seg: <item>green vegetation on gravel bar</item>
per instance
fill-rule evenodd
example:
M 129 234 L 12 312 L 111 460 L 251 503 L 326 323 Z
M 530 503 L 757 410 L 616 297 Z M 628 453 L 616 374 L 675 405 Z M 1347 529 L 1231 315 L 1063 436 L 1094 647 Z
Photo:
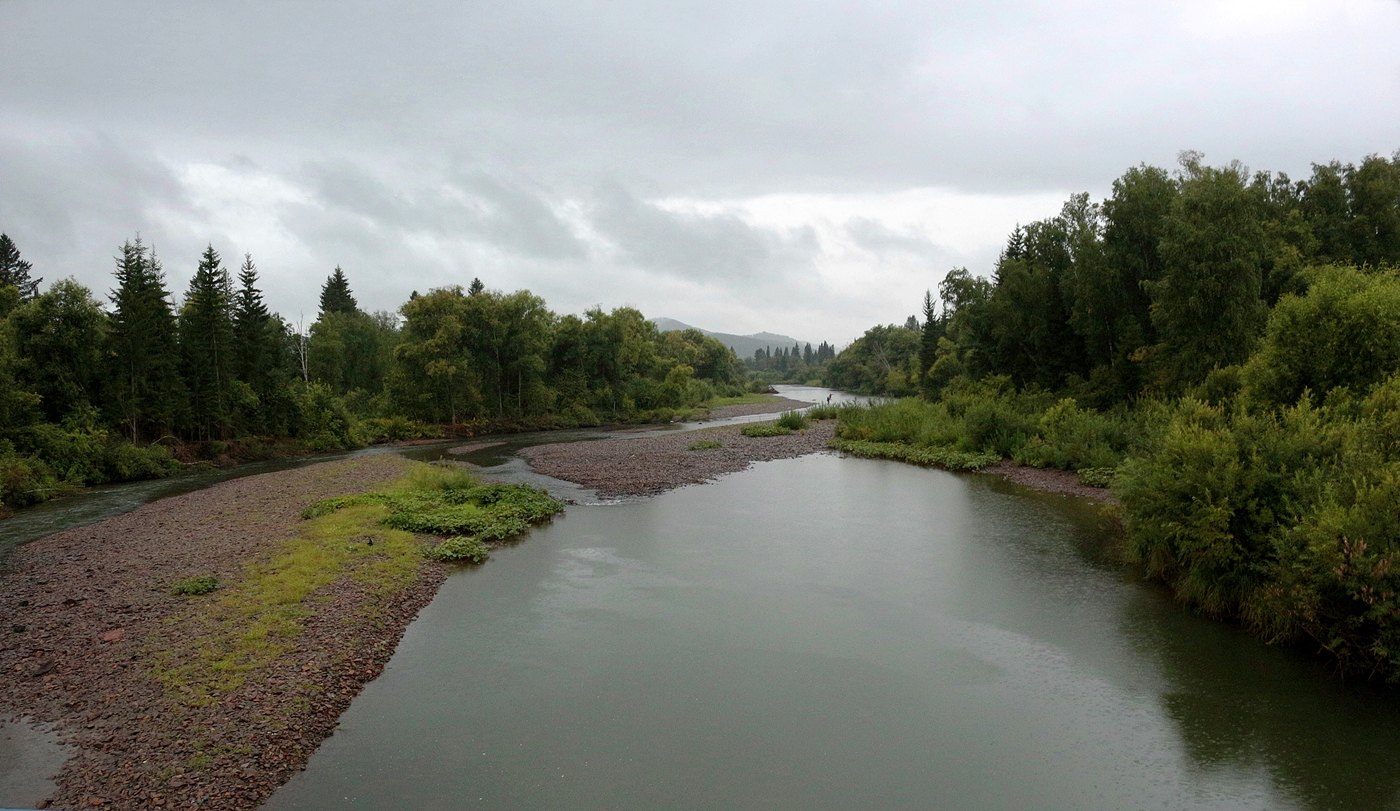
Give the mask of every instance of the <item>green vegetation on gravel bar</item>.
M 785 428 L 791 431 L 799 431 L 804 430 L 808 427 L 809 421 L 806 415 L 798 411 L 788 411 L 782 413 L 776 422 L 777 427 Z
M 701 440 L 690 445 L 688 449 L 694 451 L 718 449 L 722 447 L 722 442 L 715 440 Z
M 977 471 L 1000 460 L 996 454 L 966 452 L 948 448 L 922 448 L 898 442 L 878 442 L 835 439 L 829 443 L 830 447 L 855 456 L 870 458 L 888 459 L 956 471 Z
M 194 576 L 182 580 L 176 583 L 170 592 L 174 596 L 197 596 L 211 593 L 219 589 L 220 584 L 217 578 L 212 576 Z
M 772 437 L 789 435 L 793 433 L 792 429 L 773 424 L 763 424 L 747 425 L 741 428 L 741 434 L 746 437 L 751 437 L 755 438 L 764 437 Z
M 562 511 L 563 504 L 542 490 L 525 485 L 512 485 L 478 482 L 469 472 L 440 465 L 425 465 L 415 469 L 403 482 L 388 490 L 324 500 L 304 510 L 303 518 L 315 518 L 349 506 L 380 505 L 388 510 L 381 522 L 384 526 L 414 533 L 447 536 L 446 540 L 424 553 L 435 560 L 483 562 L 487 555 L 486 544 L 505 540 L 526 533 L 532 526 Z

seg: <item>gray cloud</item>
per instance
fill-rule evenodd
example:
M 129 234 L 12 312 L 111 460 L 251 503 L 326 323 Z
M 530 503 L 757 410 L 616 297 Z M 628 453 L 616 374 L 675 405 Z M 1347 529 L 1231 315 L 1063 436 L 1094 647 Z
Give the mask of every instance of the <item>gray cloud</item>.
M 862 217 L 850 219 L 846 226 L 846 232 L 858 247 L 878 254 L 892 252 L 906 253 L 925 258 L 940 258 L 947 255 L 948 251 L 938 246 L 924 235 L 896 231 L 875 220 Z
M 792 270 L 810 262 L 819 249 L 815 233 L 808 227 L 789 235 L 751 225 L 735 214 L 708 215 L 676 212 L 642 201 L 615 185 L 601 190 L 591 218 L 593 226 L 614 244 L 625 261 L 645 269 L 654 270 L 704 284 L 741 284 L 764 280 L 779 280 Z

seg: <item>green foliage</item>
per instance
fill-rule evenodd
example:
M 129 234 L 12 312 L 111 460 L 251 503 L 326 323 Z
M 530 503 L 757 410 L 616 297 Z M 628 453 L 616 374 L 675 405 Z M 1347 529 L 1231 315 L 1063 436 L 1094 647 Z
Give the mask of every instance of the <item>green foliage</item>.
M 485 562 L 489 555 L 489 549 L 480 539 L 473 537 L 455 536 L 445 539 L 435 546 L 428 549 L 424 552 L 429 558 L 444 562 L 449 562 L 479 564 Z
M 840 389 L 867 394 L 903 396 L 915 393 L 920 374 L 918 357 L 921 343 L 921 331 L 895 325 L 873 327 L 844 350 L 830 364 L 827 371 L 827 379 L 830 385 Z
M 774 424 L 764 424 L 752 424 L 743 426 L 739 431 L 744 437 L 760 438 L 791 435 L 794 431 L 790 428 Z
M 875 442 L 860 440 L 849 440 L 837 438 L 830 443 L 830 447 L 855 456 L 869 458 L 888 459 L 954 471 L 972 471 L 981 469 L 1000 460 L 996 454 L 965 452 L 950 448 L 918 447 L 900 442 Z
M 1083 468 L 1078 471 L 1078 479 L 1081 484 L 1092 487 L 1107 488 L 1111 486 L 1115 478 L 1117 469 L 1113 467 L 1102 467 L 1100 468 Z
M 189 432 L 197 439 L 225 438 L 229 435 L 234 412 L 234 356 L 236 348 L 232 307 L 233 293 L 231 280 L 217 252 L 210 245 L 206 249 L 190 282 L 178 320 L 181 354 L 181 373 L 188 396 Z
M 1262 299 L 1262 257 L 1264 253 L 1264 234 L 1255 200 L 1246 187 L 1247 172 L 1236 164 L 1219 169 L 1201 165 L 1199 156 L 1189 155 L 1183 159 L 1184 174 L 1179 193 L 1165 219 L 1160 250 L 1163 261 L 1162 278 L 1151 285 L 1153 323 L 1163 344 L 1158 362 L 1167 390 L 1180 391 L 1202 379 L 1211 368 L 1241 363 L 1248 357 L 1266 317 L 1266 307 Z
M 694 451 L 709 450 L 721 448 L 723 446 L 722 442 L 715 440 L 702 440 L 692 443 L 687 449 Z
M 303 518 L 314 519 L 349 507 L 375 505 L 386 509 L 383 526 L 414 533 L 446 536 L 450 539 L 426 553 L 441 560 L 467 560 L 478 563 L 485 559 L 483 544 L 500 542 L 527 533 L 531 525 L 548 519 L 563 509 L 563 504 L 542 490 L 524 485 L 481 484 L 466 471 L 438 465 L 420 465 L 395 489 L 362 495 L 322 500 L 303 511 Z
M 17 247 L 8 235 L 0 233 L 0 288 L 16 287 L 22 300 L 31 299 L 37 295 L 37 288 L 42 279 L 31 276 L 32 264 L 23 259 Z
M 337 314 L 350 315 L 358 312 L 358 304 L 352 293 L 345 274 L 338 265 L 323 285 L 320 298 L 320 311 L 323 318 L 328 314 Z
M 788 411 L 782 413 L 776 422 L 777 427 L 785 428 L 791 431 L 798 431 L 805 430 L 809 425 L 809 419 L 803 412 L 797 411 Z
M 117 260 L 116 280 L 118 286 L 111 293 L 113 308 L 106 347 L 106 382 L 104 402 L 110 416 L 121 423 L 132 443 L 146 437 L 158 438 L 174 431 L 187 411 L 186 390 L 179 373 L 179 351 L 177 327 L 160 262 L 138 239 L 125 243 Z
M 192 576 L 179 581 L 172 587 L 171 592 L 172 596 L 197 596 L 209 594 L 219 589 L 221 584 L 215 576 Z
M 102 349 L 107 331 L 107 319 L 89 290 L 70 278 L 56 281 L 44 294 L 33 298 L 10 314 L 16 356 L 19 361 L 17 372 L 25 388 L 39 395 L 44 418 L 51 422 L 58 422 L 71 413 L 98 403 L 101 380 Z
M 825 420 L 838 419 L 845 408 L 852 408 L 856 406 L 827 404 L 818 404 L 807 409 L 806 414 L 807 418 L 813 421 L 821 421 Z
M 1291 405 L 1307 390 L 1320 398 L 1338 387 L 1361 393 L 1400 368 L 1400 280 L 1391 274 L 1365 273 L 1352 268 L 1329 266 L 1309 271 L 1310 284 L 1305 295 L 1285 295 L 1270 314 L 1265 335 L 1258 350 L 1243 370 L 1242 379 L 1252 399 L 1270 407 Z

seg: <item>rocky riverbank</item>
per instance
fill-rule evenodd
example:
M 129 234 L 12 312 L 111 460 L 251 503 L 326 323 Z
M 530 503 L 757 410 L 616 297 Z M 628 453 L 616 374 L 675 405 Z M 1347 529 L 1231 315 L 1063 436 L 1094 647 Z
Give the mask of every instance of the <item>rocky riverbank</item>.
M 746 469 L 753 462 L 795 457 L 824 450 L 834 435 L 835 421 L 815 423 L 805 431 L 777 437 L 744 437 L 739 426 L 654 434 L 633 438 L 542 445 L 523 449 L 520 453 L 536 471 L 594 489 L 604 498 L 650 495 L 683 486 L 708 481 L 721 475 Z M 720 446 L 692 448 L 700 444 L 717 442 Z
M 244 478 L 157 502 L 98 524 L 49 536 L 15 550 L 0 581 L 5 620 L 0 637 L 0 713 L 56 725 L 72 755 L 56 776 L 57 790 L 45 803 L 56 807 L 253 809 L 303 765 L 362 686 L 378 675 L 410 621 L 431 598 L 449 569 L 425 559 L 407 587 L 386 594 L 349 579 L 317 591 L 296 621 L 300 628 L 280 656 L 240 674 L 241 684 L 209 697 L 181 690 L 161 674 L 173 650 L 201 650 L 200 600 L 218 599 L 218 593 L 195 598 L 171 595 L 176 582 L 205 575 L 235 585 L 252 564 L 265 562 L 297 534 L 301 510 L 320 498 L 366 491 L 400 476 L 411 463 L 388 453 Z

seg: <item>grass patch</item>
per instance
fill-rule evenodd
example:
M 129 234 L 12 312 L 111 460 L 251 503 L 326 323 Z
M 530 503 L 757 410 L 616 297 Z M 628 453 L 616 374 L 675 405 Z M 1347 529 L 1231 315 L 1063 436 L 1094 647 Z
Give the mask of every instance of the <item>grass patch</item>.
M 782 413 L 776 422 L 777 426 L 789 429 L 789 431 L 799 431 L 804 430 L 809 426 L 809 421 L 806 415 L 798 411 L 788 411 Z
M 979 470 L 1000 460 L 996 454 L 959 451 L 955 449 L 934 447 L 922 448 L 899 442 L 880 442 L 836 439 L 829 443 L 830 447 L 858 457 L 888 459 L 954 471 L 970 471 Z
M 171 591 L 172 596 L 197 596 L 212 593 L 220 588 L 220 584 L 217 578 L 212 576 L 196 576 L 182 579 L 174 585 Z
M 711 398 L 706 405 L 712 409 L 728 406 L 743 405 L 749 405 L 770 402 L 775 399 L 775 395 L 752 393 L 745 393 L 737 396 Z
M 691 444 L 688 449 L 692 451 L 697 451 L 717 449 L 722 447 L 722 442 L 715 440 L 702 440 Z
M 743 436 L 757 438 L 782 436 L 789 435 L 793 433 L 792 429 L 775 424 L 764 423 L 762 424 L 746 425 L 739 430 Z
M 175 622 L 194 624 L 196 631 L 186 649 L 163 647 L 155 652 L 155 677 L 192 705 L 214 704 L 218 695 L 238 688 L 253 674 L 293 649 L 304 619 L 315 613 L 310 601 L 316 592 L 343 579 L 368 586 L 373 594 L 384 599 L 405 589 L 415 580 L 422 558 L 420 541 L 411 533 L 380 526 L 388 511 L 383 506 L 366 504 L 352 507 L 306 522 L 298 536 L 288 541 L 269 561 L 248 566 L 241 581 L 223 588 L 220 598 Z

